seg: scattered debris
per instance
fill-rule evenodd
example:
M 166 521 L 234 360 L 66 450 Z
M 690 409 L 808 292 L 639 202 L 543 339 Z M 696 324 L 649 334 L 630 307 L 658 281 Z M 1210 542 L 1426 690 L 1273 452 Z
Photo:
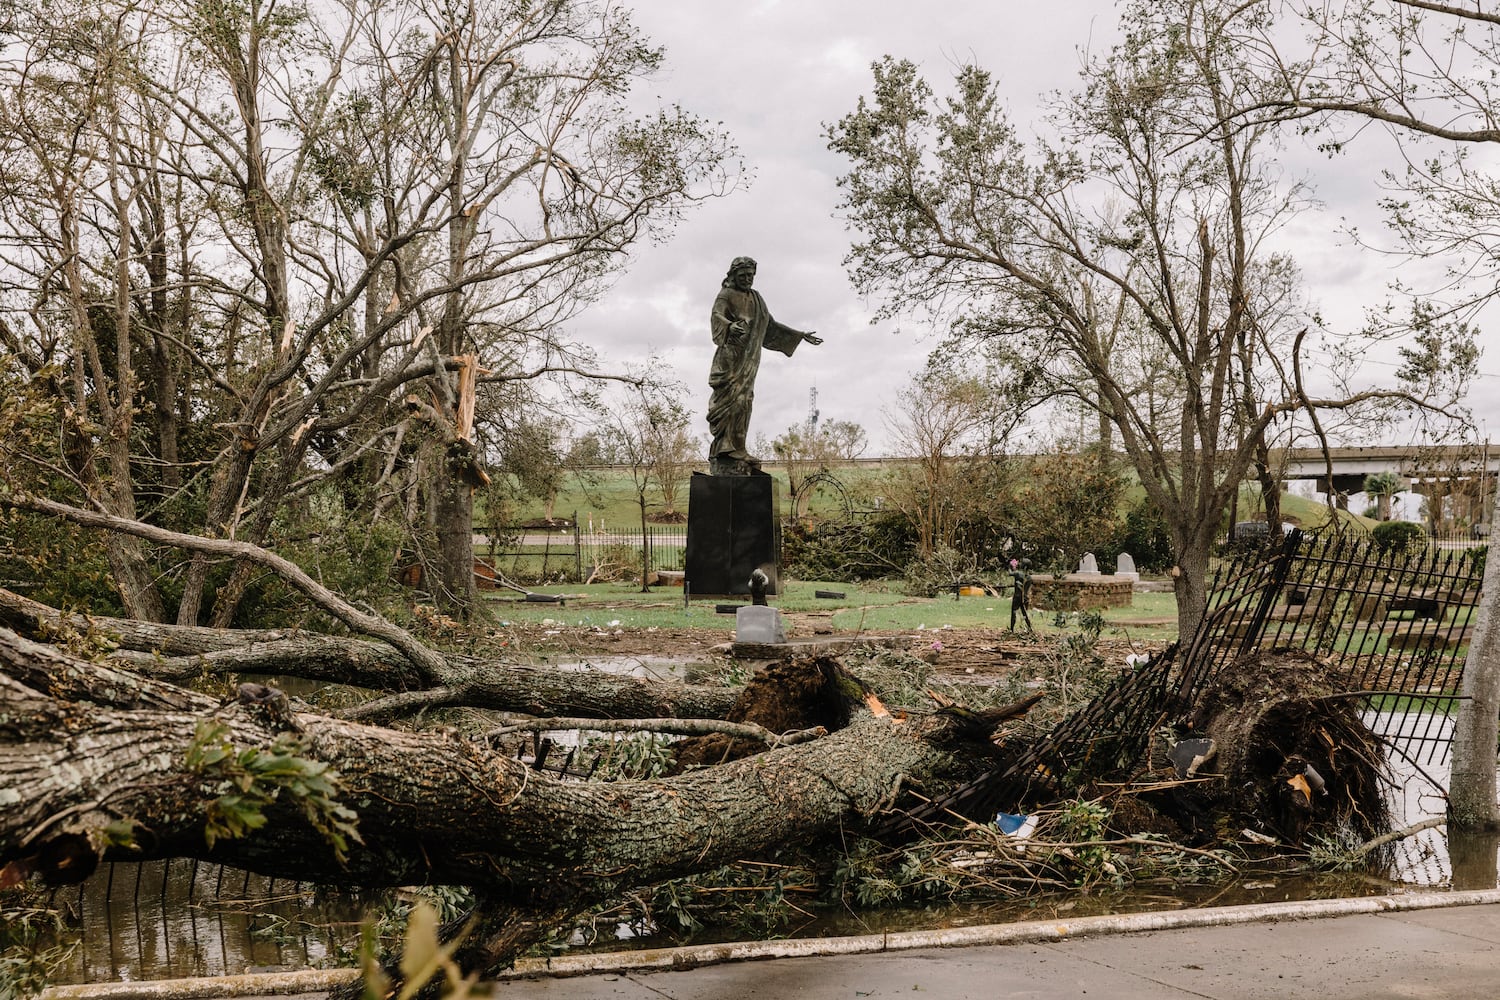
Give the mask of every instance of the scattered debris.
M 1190 738 L 1179 742 L 1171 750 L 1168 755 L 1178 778 L 1188 778 L 1195 777 L 1202 766 L 1215 756 L 1217 748 L 1215 742 L 1208 738 Z
M 1037 828 L 1038 820 L 1036 816 L 1032 815 L 1001 812 L 996 815 L 995 822 L 996 827 L 1003 833 L 1018 840 L 1029 838 Z

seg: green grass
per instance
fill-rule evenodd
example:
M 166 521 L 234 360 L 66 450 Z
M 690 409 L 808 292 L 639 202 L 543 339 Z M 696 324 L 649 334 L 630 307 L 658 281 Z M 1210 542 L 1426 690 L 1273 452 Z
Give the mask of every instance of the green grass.
M 913 598 L 886 587 L 814 581 L 793 581 L 769 602 L 787 612 L 832 612 L 831 625 L 837 632 L 884 631 L 954 628 L 1005 628 L 1009 623 L 1009 597 Z M 716 614 L 714 605 L 733 601 L 692 601 L 684 608 L 681 589 L 660 587 L 641 594 L 638 586 L 627 583 L 539 586 L 536 592 L 566 595 L 565 605 L 526 603 L 514 592 L 498 591 L 490 593 L 491 612 L 497 619 L 535 623 L 550 619 L 561 624 L 607 628 L 733 628 L 734 616 Z M 1148 640 L 1168 640 L 1176 636 L 1175 602 L 1171 593 L 1135 593 L 1132 607 L 1105 610 L 1106 633 Z M 1067 617 L 1063 626 L 1056 625 L 1054 612 L 1032 609 L 1031 620 L 1041 635 L 1077 629 L 1077 614 Z M 844 598 L 833 600 L 814 596 L 820 590 L 844 593 Z
M 1459 709 L 1459 699 L 1445 696 L 1439 697 L 1419 698 L 1408 695 L 1382 695 L 1368 699 L 1365 706 L 1371 711 L 1399 714 L 1418 712 L 1447 715 L 1455 715 Z
M 568 472 L 554 505 L 554 516 L 571 518 L 576 511 L 580 524 L 604 525 L 613 531 L 639 529 L 640 514 L 634 483 L 629 470 L 605 469 L 582 473 Z M 880 483 L 887 473 L 878 467 L 852 466 L 834 470 L 834 474 L 845 487 L 855 506 L 862 509 L 871 503 L 867 498 L 881 493 Z M 814 491 L 809 508 L 814 516 L 835 517 L 843 515 L 843 499 L 833 490 Z M 544 508 L 540 501 L 529 501 L 515 512 L 515 520 L 523 522 L 543 518 Z M 785 471 L 769 465 L 766 470 L 779 483 L 784 515 L 789 513 L 789 489 Z M 677 503 L 678 512 L 686 511 L 688 504 L 688 477 L 684 475 Z M 660 494 L 653 486 L 648 492 L 648 514 L 661 511 Z M 483 518 L 476 512 L 476 526 L 483 531 Z

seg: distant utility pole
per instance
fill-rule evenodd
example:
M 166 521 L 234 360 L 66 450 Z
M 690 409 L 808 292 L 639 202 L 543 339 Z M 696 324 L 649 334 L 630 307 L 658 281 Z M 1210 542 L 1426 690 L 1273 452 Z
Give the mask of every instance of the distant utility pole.
M 819 412 L 817 408 L 817 400 L 818 392 L 815 384 L 810 388 L 809 399 L 809 413 L 807 423 L 807 431 L 809 440 L 815 438 L 817 430 L 817 425 L 819 417 Z

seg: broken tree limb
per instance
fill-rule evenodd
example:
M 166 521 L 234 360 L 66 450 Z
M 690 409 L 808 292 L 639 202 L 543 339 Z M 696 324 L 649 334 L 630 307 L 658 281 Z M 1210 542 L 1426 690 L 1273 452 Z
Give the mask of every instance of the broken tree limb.
M 403 629 L 380 617 L 358 610 L 288 560 L 257 545 L 237 540 L 209 538 L 172 531 L 142 522 L 73 506 L 30 494 L 9 494 L 0 497 L 0 505 L 51 515 L 83 526 L 118 532 L 200 553 L 227 557 L 267 568 L 306 597 L 316 606 L 355 632 L 380 639 L 400 651 L 431 683 L 444 681 L 448 665 L 444 658 Z
M 519 732 L 539 732 L 580 730 L 594 732 L 647 732 L 689 736 L 719 734 L 741 739 L 757 740 L 770 746 L 791 746 L 827 735 L 827 730 L 821 726 L 779 734 L 753 723 L 735 723 L 712 719 L 693 719 L 671 718 L 606 720 L 560 717 L 511 722 L 484 735 L 489 740 Z
M 289 629 L 219 629 L 203 626 L 183 626 L 62 611 L 0 587 L 0 624 L 28 637 L 39 639 L 69 629 L 82 635 L 103 633 L 121 648 L 169 658 L 213 652 L 234 646 L 274 642 L 297 632 Z
M 460 657 L 446 658 L 446 682 L 435 687 L 403 654 L 381 642 L 288 629 L 232 630 L 158 624 L 125 619 L 68 614 L 0 588 L 0 621 L 34 640 L 58 634 L 61 629 L 101 636 L 120 647 L 109 658 L 120 667 L 162 681 L 181 682 L 200 677 L 252 674 L 287 676 L 399 693 L 346 710 L 344 718 L 381 722 L 426 708 L 460 706 L 547 715 L 564 714 L 602 718 L 682 717 L 723 718 L 735 701 L 736 691 L 722 687 L 624 676 L 596 670 L 567 670 Z
M 1427 830 L 1446 825 L 1447 821 L 1446 817 L 1430 817 L 1404 827 L 1393 830 L 1365 841 L 1352 852 L 1355 857 L 1362 857 L 1390 843 L 1405 839 Z
M 567 671 L 550 668 L 494 663 L 474 665 L 470 679 L 455 685 L 388 695 L 341 712 L 342 718 L 377 723 L 429 708 L 461 706 L 539 715 L 566 712 L 593 719 L 654 717 L 722 718 L 733 705 L 737 694 L 733 689 L 630 677 L 599 671 Z

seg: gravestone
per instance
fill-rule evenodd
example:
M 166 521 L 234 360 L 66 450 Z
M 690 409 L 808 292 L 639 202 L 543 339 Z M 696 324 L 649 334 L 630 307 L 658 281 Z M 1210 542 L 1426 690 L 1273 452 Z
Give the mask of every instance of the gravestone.
M 1139 581 L 1140 577 L 1138 573 L 1132 556 L 1128 553 L 1123 552 L 1118 555 L 1116 569 L 1114 575 L 1118 578 L 1127 579 L 1133 583 Z
M 1078 568 L 1077 573 L 1081 575 L 1100 575 L 1100 573 L 1095 555 L 1091 552 L 1084 554 Z
M 786 642 L 786 633 L 779 609 L 763 605 L 750 605 L 737 608 L 735 643 L 780 644 Z
M 775 480 L 770 475 L 708 475 L 696 472 L 691 478 L 690 487 L 684 585 L 689 598 L 749 595 L 751 575 L 760 568 L 768 578 L 766 594 L 779 594 L 780 529 L 779 504 Z

